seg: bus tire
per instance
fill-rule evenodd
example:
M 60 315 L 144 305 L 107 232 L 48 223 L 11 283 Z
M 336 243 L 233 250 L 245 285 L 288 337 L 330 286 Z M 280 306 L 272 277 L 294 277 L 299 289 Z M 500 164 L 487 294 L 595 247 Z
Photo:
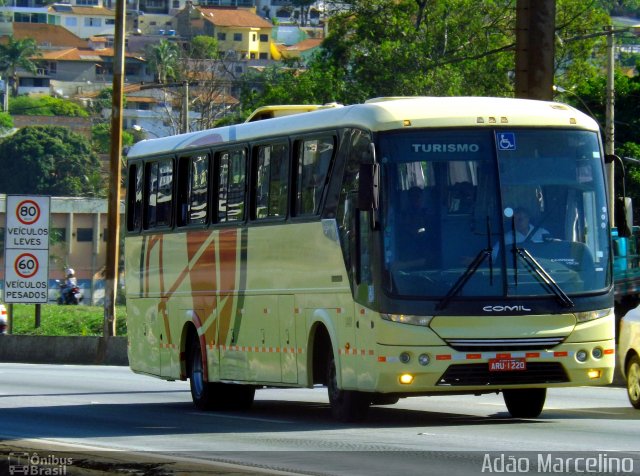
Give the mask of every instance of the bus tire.
M 247 385 L 233 384 L 220 384 L 220 392 L 225 395 L 223 405 L 225 409 L 240 411 L 250 409 L 253 403 L 255 395 L 255 387 Z
M 400 397 L 393 394 L 389 395 L 390 394 L 374 393 L 371 397 L 371 405 L 393 405 L 399 402 Z
M 209 410 L 213 408 L 215 403 L 213 397 L 216 392 L 215 386 L 204 379 L 204 364 L 202 358 L 200 343 L 198 336 L 194 334 L 189 347 L 189 376 L 191 395 L 194 406 L 200 410 Z
M 627 395 L 632 406 L 637 409 L 640 409 L 640 357 L 634 355 L 630 360 L 627 366 L 626 371 Z
M 369 395 L 363 392 L 347 390 L 341 390 L 338 386 L 335 359 L 332 353 L 328 361 L 326 383 L 327 381 L 328 395 L 333 417 L 342 422 L 354 422 L 364 420 L 368 412 L 370 404 L 370 399 Z
M 535 418 L 539 416 L 543 409 L 546 398 L 546 388 L 531 388 L 527 389 L 515 389 L 503 390 L 503 396 L 505 404 L 511 416 L 515 418 Z

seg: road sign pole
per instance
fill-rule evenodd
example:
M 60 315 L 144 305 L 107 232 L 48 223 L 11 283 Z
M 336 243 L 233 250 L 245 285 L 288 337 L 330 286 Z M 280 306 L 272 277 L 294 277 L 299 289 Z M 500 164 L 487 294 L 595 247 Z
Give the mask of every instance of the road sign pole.
M 35 327 L 36 329 L 40 327 L 41 325 L 41 304 L 36 304 L 35 307 Z

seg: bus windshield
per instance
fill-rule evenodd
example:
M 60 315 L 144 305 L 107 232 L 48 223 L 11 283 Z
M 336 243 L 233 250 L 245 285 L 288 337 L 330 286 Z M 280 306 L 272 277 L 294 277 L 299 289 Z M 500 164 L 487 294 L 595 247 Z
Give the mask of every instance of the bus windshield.
M 426 130 L 386 134 L 380 137 L 381 187 L 381 225 L 383 230 L 384 284 L 387 292 L 398 297 L 424 297 L 432 299 L 472 296 L 556 296 L 569 303 L 567 296 L 606 290 L 611 282 L 608 215 L 600 143 L 596 132 L 556 129 L 515 129 L 509 130 Z

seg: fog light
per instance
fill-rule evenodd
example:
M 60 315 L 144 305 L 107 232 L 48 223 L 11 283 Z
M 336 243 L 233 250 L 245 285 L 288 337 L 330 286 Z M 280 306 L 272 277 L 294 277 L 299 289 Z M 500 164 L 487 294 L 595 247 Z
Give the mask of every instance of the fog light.
M 410 384 L 412 383 L 414 379 L 413 375 L 409 374 L 402 374 L 399 379 L 400 383 L 403 384 Z
M 602 358 L 603 354 L 603 349 L 599 347 L 597 347 L 592 350 L 592 355 L 594 359 L 598 359 Z
M 597 379 L 601 377 L 601 370 L 593 369 L 592 369 L 588 371 L 588 377 L 591 379 Z
M 576 360 L 580 362 L 584 362 L 587 360 L 588 356 L 588 352 L 585 350 L 580 350 L 576 352 Z
M 430 362 L 430 358 L 428 354 L 422 354 L 418 357 L 418 361 L 420 365 L 425 366 L 429 364 Z
M 400 354 L 399 358 L 402 363 L 406 364 L 410 362 L 411 358 L 410 354 L 408 352 L 404 352 Z

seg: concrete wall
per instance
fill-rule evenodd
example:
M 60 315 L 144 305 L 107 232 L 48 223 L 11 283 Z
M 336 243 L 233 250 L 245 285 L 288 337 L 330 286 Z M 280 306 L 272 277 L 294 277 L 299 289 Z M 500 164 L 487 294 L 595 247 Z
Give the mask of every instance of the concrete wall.
M 6 335 L 0 335 L 0 362 L 23 363 L 57 364 L 115 365 L 128 366 L 127 347 L 127 337 L 113 337 L 109 338 L 88 336 L 66 336 L 62 337 L 50 336 Z

